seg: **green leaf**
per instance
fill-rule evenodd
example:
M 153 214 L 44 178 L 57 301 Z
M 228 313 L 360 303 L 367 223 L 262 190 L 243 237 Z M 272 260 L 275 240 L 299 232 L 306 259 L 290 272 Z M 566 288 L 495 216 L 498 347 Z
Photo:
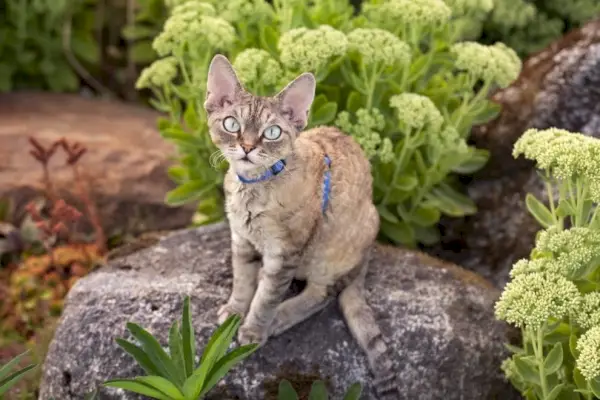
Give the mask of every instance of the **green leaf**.
M 324 94 L 318 94 L 313 101 L 311 108 L 312 111 L 314 111 L 321 107 L 327 103 L 328 103 L 328 99 L 326 95 Z
M 24 357 L 30 353 L 29 349 L 16 356 L 6 364 L 0 368 L 0 380 L 1 380 L 9 374 L 10 370 L 14 368 Z
M 349 95 L 347 99 L 346 106 L 346 111 L 351 112 L 349 113 L 355 114 L 357 110 L 363 107 L 363 103 L 361 95 L 356 91 L 352 91 Z
M 196 349 L 194 328 L 192 324 L 190 306 L 190 299 L 187 295 L 184 300 L 182 319 L 181 330 L 183 350 L 183 354 L 185 362 L 185 369 L 186 377 L 192 376 L 195 366 L 195 357 Z
M 548 395 L 545 400 L 555 400 L 559 395 L 565 386 L 565 383 L 561 383 L 554 387 Z
M 382 219 L 380 229 L 385 236 L 397 244 L 400 244 L 409 246 L 413 246 L 415 241 L 414 233 L 411 227 L 407 224 L 401 221 L 400 223 L 391 223 Z
M 581 373 L 580 369 L 576 367 L 574 368 L 573 369 L 573 380 L 579 389 L 587 389 L 587 382 Z
M 527 208 L 533 217 L 541 224 L 543 228 L 548 228 L 556 223 L 550 210 L 534 196 L 529 193 L 526 196 L 526 204 Z
M 319 381 L 316 381 L 312 384 L 311 389 L 308 400 L 328 400 L 328 393 L 325 385 L 322 381 L 318 380 Z
M 337 109 L 337 103 L 333 102 L 328 102 L 313 113 L 311 117 L 311 125 L 316 126 L 321 125 L 325 125 L 333 121 L 336 115 Z
M 440 241 L 440 235 L 439 228 L 436 226 L 425 227 L 414 225 L 412 227 L 414 232 L 415 238 L 417 242 L 422 244 L 428 246 L 434 245 Z
M 171 180 L 178 184 L 183 184 L 187 178 L 187 169 L 181 166 L 172 166 L 170 167 L 169 167 L 167 172 Z
M 189 102 L 184 113 L 183 117 L 186 125 L 190 130 L 194 131 L 198 128 L 200 124 L 200 120 L 199 119 L 193 102 Z
M 501 113 L 502 107 L 498 104 L 491 101 L 484 102 L 485 106 L 480 111 L 479 109 L 477 113 L 474 117 L 472 123 L 473 125 L 477 125 L 485 123 L 490 121 L 495 118 Z
M 523 380 L 540 386 L 540 380 L 538 371 L 527 363 L 522 360 L 518 357 L 514 357 L 513 361 L 516 369 L 516 371 Z
M 558 371 L 562 365 L 563 359 L 563 348 L 561 343 L 556 343 L 544 361 L 544 371 L 546 375 L 550 375 Z
M 137 64 L 148 64 L 154 61 L 158 57 L 152 46 L 152 42 L 149 40 L 144 40 L 135 43 L 131 46 L 130 50 L 130 56 L 132 60 Z
M 559 202 L 557 209 L 556 207 L 556 212 L 557 216 L 564 218 L 566 217 L 575 215 L 576 211 L 569 201 L 565 200 L 566 199 L 561 199 Z
M 260 29 L 259 40 L 262 48 L 268 51 L 274 56 L 278 56 L 279 52 L 277 46 L 279 39 L 279 35 L 277 31 L 271 26 L 266 24 L 262 24 Z
M 13 373 L 7 376 L 3 379 L 0 379 L 0 397 L 20 381 L 24 376 L 26 374 L 37 366 L 34 364 L 29 365 L 20 369 Z
M 161 371 L 142 348 L 126 340 L 119 338 L 115 339 L 117 344 L 121 347 L 136 360 L 139 366 L 149 375 L 160 375 Z
M 386 220 L 392 223 L 396 224 L 400 222 L 400 221 L 385 205 L 381 204 L 377 206 L 376 207 L 380 216 Z
M 357 383 L 352 384 L 346 393 L 343 400 L 359 400 L 362 393 L 362 387 L 360 383 L 356 382 Z
M 596 378 L 589 381 L 588 380 L 589 387 L 594 395 L 595 396 L 598 398 L 600 398 L 600 378 Z
M 278 389 L 278 400 L 298 400 L 298 396 L 296 392 L 293 388 L 289 381 L 285 380 L 280 381 Z
M 172 360 L 175 367 L 176 372 L 180 382 L 184 382 L 187 377 L 185 370 L 185 361 L 183 355 L 183 349 L 182 338 L 180 334 L 178 323 L 176 320 L 172 325 L 169 334 L 169 348 L 170 356 Z
M 435 187 L 426 195 L 427 203 L 436 207 L 443 213 L 449 216 L 456 217 L 461 217 L 467 215 L 473 215 L 476 211 L 476 207 L 473 201 L 468 197 L 460 193 L 459 193 L 446 183 L 441 183 Z
M 143 328 L 135 323 L 129 322 L 126 326 L 129 331 L 138 341 L 149 357 L 159 370 L 161 373 L 159 375 L 169 379 L 173 382 L 183 383 L 177 381 L 177 376 L 174 372 L 175 368 L 171 360 L 168 355 L 163 349 L 155 337 Z
M 472 174 L 478 171 L 485 166 L 489 158 L 489 151 L 484 149 L 472 149 L 470 157 L 464 162 L 459 165 L 459 166 L 452 168 L 452 171 L 459 174 L 466 174 L 464 175 Z
M 71 38 L 71 48 L 72 52 L 76 55 L 76 57 L 90 64 L 97 64 L 100 59 L 100 50 L 99 46 L 97 42 L 91 34 L 84 34 L 80 35 L 73 35 Z
M 420 226 L 425 227 L 429 227 L 436 224 L 439 220 L 441 216 L 439 209 L 432 206 L 420 205 L 410 217 L 410 221 Z
M 524 354 L 525 352 L 525 350 L 523 348 L 506 343 L 504 343 L 504 347 L 510 351 L 514 354 Z
M 236 314 L 232 315 L 214 331 L 203 351 L 199 366 L 187 380 L 184 384 L 184 392 L 188 397 L 197 398 L 205 386 L 208 375 L 215 364 L 222 356 L 229 346 L 233 336 L 237 330 L 241 321 L 241 317 Z
M 166 203 L 171 206 L 179 206 L 198 199 L 215 187 L 215 184 L 207 184 L 202 181 L 189 181 L 166 193 L 165 202 Z
M 178 145 L 188 146 L 194 149 L 203 147 L 204 145 L 201 139 L 194 135 L 186 132 L 180 127 L 171 127 L 164 130 L 160 131 L 160 133 L 163 138 L 173 142 Z M 193 117 L 188 116 L 189 119 Z
M 417 178 L 414 173 L 410 174 L 406 173 L 398 176 L 396 178 L 392 183 L 393 187 L 400 190 L 407 192 L 413 190 L 417 186 L 419 182 Z
M 150 397 L 155 399 L 164 400 L 172 400 L 168 396 L 156 389 L 144 383 L 131 379 L 117 379 L 115 380 L 111 380 L 104 382 L 104 386 L 119 388 Z
M 229 371 L 233 367 L 252 354 L 258 348 L 259 344 L 249 344 L 237 348 L 233 350 L 219 360 L 214 366 L 207 377 L 204 387 L 200 395 L 201 397 L 214 387 Z
M 143 383 L 163 393 L 173 400 L 184 400 L 183 394 L 181 392 L 173 383 L 166 379 L 160 376 L 141 376 L 135 378 L 135 381 Z
M 569 340 L 569 348 L 572 355 L 574 359 L 577 359 L 579 357 L 579 353 L 577 350 L 577 337 L 573 331 L 570 335 Z

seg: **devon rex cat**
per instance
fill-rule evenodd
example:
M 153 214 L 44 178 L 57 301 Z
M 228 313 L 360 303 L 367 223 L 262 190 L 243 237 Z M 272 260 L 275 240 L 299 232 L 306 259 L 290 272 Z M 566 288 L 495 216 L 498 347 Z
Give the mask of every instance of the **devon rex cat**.
M 216 55 L 209 66 L 205 106 L 212 140 L 229 162 L 230 168 L 225 178 L 226 209 L 232 236 L 233 289 L 229 300 L 219 311 L 219 323 L 235 312 L 245 317 L 237 336 L 241 343 L 265 343 L 268 337 L 280 334 L 325 307 L 333 296 L 339 294 L 339 303 L 349 329 L 367 355 L 381 398 L 397 398 L 393 364 L 372 312 L 364 299 L 363 288 L 369 252 L 379 228 L 379 215 L 372 202 L 372 180 L 370 165 L 361 148 L 351 137 L 332 127 L 319 127 L 303 132 L 314 97 L 316 83 L 313 75 L 307 72 L 299 76 L 274 97 L 258 97 L 244 90 L 226 56 Z M 294 277 L 306 281 L 306 288 L 297 296 L 281 302 Z

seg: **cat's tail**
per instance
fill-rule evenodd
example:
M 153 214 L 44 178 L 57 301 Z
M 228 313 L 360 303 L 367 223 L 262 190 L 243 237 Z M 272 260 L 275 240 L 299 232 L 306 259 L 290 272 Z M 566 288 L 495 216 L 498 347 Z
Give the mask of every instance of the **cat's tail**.
M 380 400 L 396 400 L 400 399 L 396 361 L 395 356 L 391 354 L 373 314 L 372 310 L 366 301 L 363 288 L 364 278 L 364 272 L 339 294 L 339 304 L 349 329 L 367 356 L 374 379 L 374 387 Z

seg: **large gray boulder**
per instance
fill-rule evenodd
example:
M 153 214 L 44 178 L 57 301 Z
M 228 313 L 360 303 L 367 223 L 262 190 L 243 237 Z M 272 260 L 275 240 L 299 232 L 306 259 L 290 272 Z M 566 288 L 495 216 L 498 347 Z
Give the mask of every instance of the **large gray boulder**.
M 494 94 L 491 98 L 504 108 L 499 117 L 487 124 L 474 128 L 471 138 L 475 146 L 490 150 L 491 158 L 487 166 L 474 177 L 468 187 L 468 194 L 477 203 L 478 213 L 465 219 L 446 218 L 442 222 L 442 243 L 427 249 L 429 253 L 479 273 L 501 287 L 508 281 L 508 274 L 513 264 L 521 258 L 528 256 L 534 245 L 535 234 L 541 227 L 529 214 L 525 205 L 525 195 L 530 192 L 543 201 L 547 199 L 546 190 L 532 163 L 521 157 L 515 160 L 512 155 L 513 146 L 526 129 L 533 128 L 543 129 L 555 127 L 600 138 L 600 18 L 566 35 L 526 61 L 519 77 L 511 86 Z
M 203 228 L 180 231 L 162 239 L 155 245 L 113 261 L 111 265 L 80 280 L 70 292 L 63 315 L 44 364 L 40 400 L 58 399 L 63 400 L 82 399 L 84 394 L 108 378 L 131 377 L 141 373 L 130 357 L 115 344 L 115 337 L 128 337 L 124 325 L 130 320 L 150 330 L 165 346 L 169 325 L 180 316 L 183 296 L 191 295 L 194 326 L 198 334 L 198 345 L 201 350 L 216 327 L 216 309 L 228 299 L 231 282 L 229 229 L 224 223 Z M 384 333 L 389 339 L 399 367 L 399 378 L 405 399 L 508 399 L 518 398 L 503 378 L 499 366 L 506 355 L 502 344 L 507 341 L 508 327 L 493 318 L 493 305 L 499 294 L 487 281 L 456 266 L 444 263 L 420 253 L 386 247 L 377 247 L 367 282 L 367 295 Z M 280 379 L 287 378 L 298 388 L 306 390 L 314 379 L 325 379 L 337 397 L 353 382 L 360 380 L 365 386 L 363 399 L 375 399 L 365 357 L 351 337 L 336 304 L 332 304 L 323 311 L 279 337 L 274 338 L 227 376 L 222 387 L 211 396 L 215 399 L 273 399 Z M 124 392 L 102 388 L 100 399 L 131 399 L 138 398 Z

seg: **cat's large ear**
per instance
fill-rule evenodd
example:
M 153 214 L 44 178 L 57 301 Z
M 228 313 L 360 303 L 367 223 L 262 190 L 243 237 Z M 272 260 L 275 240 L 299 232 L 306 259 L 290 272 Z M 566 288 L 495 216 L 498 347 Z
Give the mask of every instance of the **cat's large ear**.
M 208 113 L 209 113 L 232 103 L 237 93 L 243 89 L 231 64 L 225 56 L 218 54 L 213 57 L 208 72 L 206 96 L 204 107 Z
M 303 73 L 290 83 L 279 93 L 276 96 L 280 104 L 281 111 L 299 131 L 304 129 L 307 125 L 309 112 L 315 96 L 316 82 L 315 78 L 312 73 Z

